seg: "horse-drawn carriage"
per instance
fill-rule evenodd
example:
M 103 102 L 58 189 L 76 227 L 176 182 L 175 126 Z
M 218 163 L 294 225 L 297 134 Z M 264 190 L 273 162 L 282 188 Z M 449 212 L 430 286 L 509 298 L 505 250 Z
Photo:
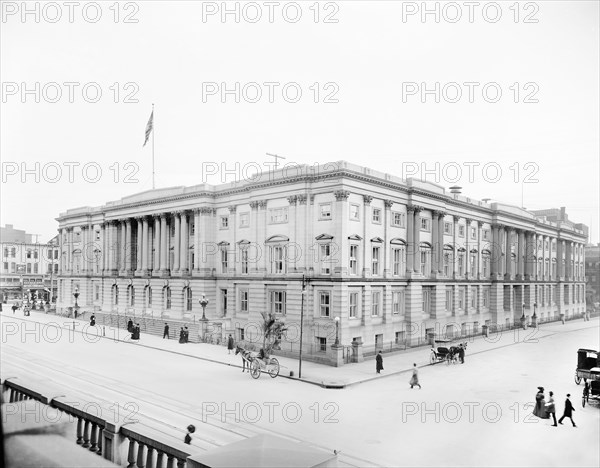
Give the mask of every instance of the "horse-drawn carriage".
M 242 360 L 242 365 L 243 373 L 247 366 L 251 376 L 255 379 L 259 378 L 263 370 L 269 374 L 273 379 L 279 375 L 280 367 L 278 360 L 266 354 L 262 348 L 258 353 L 247 350 L 237 345 L 235 354 L 241 354 Z
M 582 379 L 586 381 L 586 385 L 582 399 L 582 407 L 587 403 L 591 403 L 600 405 L 600 357 L 598 351 L 589 349 L 579 349 L 577 367 L 575 374 L 575 383 L 579 385 L 581 383 Z
M 460 344 L 457 346 L 431 348 L 430 359 L 430 363 L 433 364 L 441 362 L 445 362 L 448 364 L 453 364 L 457 363 L 459 359 L 460 347 L 462 346 L 465 351 L 468 344 L 466 342 Z

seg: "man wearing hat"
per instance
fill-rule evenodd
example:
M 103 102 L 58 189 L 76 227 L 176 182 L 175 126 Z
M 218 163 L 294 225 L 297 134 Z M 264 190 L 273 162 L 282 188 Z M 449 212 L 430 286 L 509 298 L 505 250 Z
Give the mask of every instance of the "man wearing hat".
M 566 417 L 567 417 L 571 420 L 573 427 L 577 427 L 572 418 L 572 412 L 575 411 L 569 398 L 570 398 L 570 394 L 566 394 L 567 397 L 565 401 L 565 408 L 562 416 L 559 420 L 558 423 L 562 425 L 562 420 Z

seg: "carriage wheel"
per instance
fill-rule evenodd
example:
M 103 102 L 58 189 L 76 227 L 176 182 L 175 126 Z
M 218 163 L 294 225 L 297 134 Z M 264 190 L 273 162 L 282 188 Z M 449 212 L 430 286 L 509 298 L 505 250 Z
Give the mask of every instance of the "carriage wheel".
M 280 367 L 278 360 L 275 358 L 271 358 L 270 363 L 268 367 L 268 372 L 272 379 L 279 375 Z
M 430 363 L 433 364 L 436 362 L 436 356 L 434 352 L 431 352 L 430 357 Z
M 576 373 L 574 379 L 576 384 L 579 385 L 581 381 L 582 380 L 580 376 Z
M 259 379 L 261 372 L 260 365 L 256 360 L 252 362 L 250 366 L 250 372 L 251 376 L 255 379 Z

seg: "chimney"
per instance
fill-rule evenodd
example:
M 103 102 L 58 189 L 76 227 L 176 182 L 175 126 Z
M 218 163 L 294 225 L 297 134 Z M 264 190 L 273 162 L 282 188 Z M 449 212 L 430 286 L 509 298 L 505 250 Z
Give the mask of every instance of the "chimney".
M 461 194 L 461 191 L 462 187 L 458 186 L 454 186 L 450 187 L 450 192 L 453 194 Z
M 560 220 L 565 221 L 567 220 L 566 213 L 566 207 L 561 207 L 560 210 Z

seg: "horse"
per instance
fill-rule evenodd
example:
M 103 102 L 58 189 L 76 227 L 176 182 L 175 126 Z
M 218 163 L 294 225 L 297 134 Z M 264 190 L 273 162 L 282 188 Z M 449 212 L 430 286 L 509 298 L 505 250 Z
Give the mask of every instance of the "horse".
M 449 349 L 450 359 L 453 361 L 457 361 L 459 356 L 460 347 L 462 346 L 463 350 L 466 352 L 467 347 L 468 343 L 464 342 L 459 344 L 459 346 L 451 346 Z
M 247 365 L 249 372 L 250 370 L 250 363 L 252 362 L 253 358 L 251 351 L 245 349 L 237 345 L 235 351 L 235 355 L 241 354 L 242 360 L 242 372 L 246 372 L 245 371 Z

